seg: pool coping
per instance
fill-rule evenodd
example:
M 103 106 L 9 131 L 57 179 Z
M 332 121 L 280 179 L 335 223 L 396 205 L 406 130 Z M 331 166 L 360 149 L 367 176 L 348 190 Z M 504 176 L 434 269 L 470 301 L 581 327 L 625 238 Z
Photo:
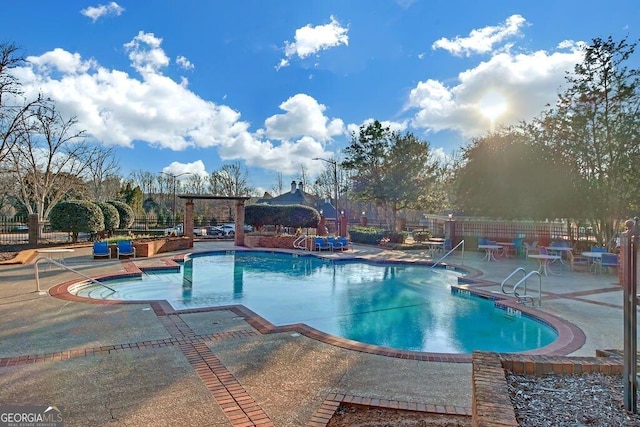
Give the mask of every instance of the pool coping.
M 471 363 L 473 354 L 461 353 L 440 353 L 403 350 L 367 344 L 328 334 L 302 323 L 297 323 L 279 326 L 275 325 L 243 305 L 232 305 L 175 310 L 167 300 L 133 300 L 129 301 L 101 300 L 77 296 L 69 290 L 86 279 L 75 279 L 55 285 L 49 289 L 49 295 L 62 300 L 102 305 L 137 304 L 149 304 L 158 316 L 163 316 L 220 311 L 231 311 L 244 318 L 247 323 L 262 334 L 289 333 L 295 332 L 312 339 L 334 346 L 354 351 L 396 358 L 422 361 L 452 363 Z M 535 319 L 555 329 L 558 335 L 557 339 L 549 345 L 532 350 L 512 354 L 559 356 L 567 355 L 581 348 L 587 340 L 582 330 L 570 322 L 558 317 L 518 303 L 516 299 L 507 295 L 486 291 L 481 288 L 496 283 L 479 279 L 480 271 L 471 268 L 445 264 L 437 268 L 453 268 L 467 273 L 462 284 L 456 286 L 480 297 L 490 299 L 495 303 Z M 147 271 L 175 270 L 192 253 L 184 253 L 160 259 L 163 265 L 156 265 L 149 267 L 138 266 L 134 260 L 122 260 L 124 272 L 106 274 L 94 276 L 95 280 L 105 281 L 138 276 Z M 433 262 L 416 261 L 409 262 L 403 261 L 375 260 L 359 257 L 354 257 L 347 260 L 362 261 L 372 263 L 391 263 L 433 265 Z M 228 251 L 197 252 L 198 256 L 209 253 L 230 252 Z M 313 254 L 306 254 L 298 256 L 310 256 L 323 257 Z M 260 251 L 269 252 L 290 253 L 277 251 Z

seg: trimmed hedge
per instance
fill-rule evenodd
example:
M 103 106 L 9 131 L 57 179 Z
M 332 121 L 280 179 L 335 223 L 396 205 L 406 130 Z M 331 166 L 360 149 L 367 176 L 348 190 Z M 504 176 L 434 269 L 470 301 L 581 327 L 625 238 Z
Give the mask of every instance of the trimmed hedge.
M 77 242 L 79 232 L 95 233 L 104 230 L 104 216 L 99 206 L 93 202 L 81 200 L 61 201 L 53 207 L 49 215 L 50 224 L 53 230 L 69 232 L 71 234 L 73 243 Z
M 112 205 L 117 209 L 119 216 L 119 225 L 120 229 L 129 229 L 133 224 L 135 219 L 135 215 L 133 209 L 127 204 L 123 202 L 114 200 L 105 202 Z
M 96 205 L 98 205 L 102 212 L 104 217 L 104 228 L 107 232 L 111 233 L 119 228 L 120 220 L 119 212 L 112 204 L 103 202 L 96 202 Z
M 278 205 L 254 204 L 245 207 L 245 223 L 253 226 L 257 229 L 266 225 L 279 225 L 287 227 L 303 228 L 308 227 L 317 227 L 320 220 L 320 215 L 318 211 L 311 207 L 300 205 Z

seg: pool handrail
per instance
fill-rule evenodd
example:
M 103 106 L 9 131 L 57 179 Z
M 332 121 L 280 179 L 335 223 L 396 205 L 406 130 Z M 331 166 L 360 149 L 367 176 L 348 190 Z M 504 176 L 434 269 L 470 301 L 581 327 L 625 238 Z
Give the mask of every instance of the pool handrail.
M 462 245 L 462 252 L 461 265 L 464 265 L 464 240 L 463 238 L 456 246 L 451 249 L 443 256 L 430 267 L 432 269 L 434 268 L 443 260 L 460 246 Z
M 91 282 L 111 290 L 114 294 L 116 291 L 97 280 L 74 269 L 64 264 L 49 257 L 39 257 L 34 263 L 34 268 L 35 280 L 37 289 L 35 290 L 40 294 L 45 294 L 40 288 L 38 264 L 41 260 L 46 260 L 50 263 L 72 272 L 77 274 Z

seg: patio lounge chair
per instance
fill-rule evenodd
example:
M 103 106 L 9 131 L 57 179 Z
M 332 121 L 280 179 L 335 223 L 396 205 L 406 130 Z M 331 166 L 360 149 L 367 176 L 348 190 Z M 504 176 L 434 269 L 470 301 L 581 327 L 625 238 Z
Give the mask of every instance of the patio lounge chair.
M 316 237 L 315 240 L 315 246 L 316 250 L 320 251 L 323 250 L 328 250 L 333 251 L 333 245 L 323 238 L 321 237 Z
M 117 244 L 117 258 L 120 260 L 121 256 L 134 257 L 135 259 L 135 248 L 132 241 L 128 240 L 123 240 L 125 241 L 118 241 Z
M 102 257 L 112 258 L 111 257 L 111 251 L 109 245 L 107 241 L 99 241 L 93 243 L 93 258 L 96 259 Z

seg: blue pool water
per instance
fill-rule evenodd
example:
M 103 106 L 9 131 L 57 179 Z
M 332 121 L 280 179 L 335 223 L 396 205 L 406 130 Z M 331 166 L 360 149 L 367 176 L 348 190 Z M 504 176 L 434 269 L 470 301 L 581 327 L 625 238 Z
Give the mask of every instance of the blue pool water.
M 166 299 L 175 309 L 242 304 L 276 325 L 282 325 L 301 322 L 327 333 L 365 343 L 407 350 L 449 353 L 469 353 L 475 350 L 506 352 L 526 351 L 550 344 L 558 336 L 552 328 L 526 316 L 517 316 L 495 307 L 492 301 L 477 297 L 452 294 L 451 285 L 456 284 L 460 274 L 452 271 L 432 270 L 425 266 L 393 263 L 382 264 L 357 261 L 330 261 L 311 256 L 293 256 L 288 253 L 238 252 L 193 255 L 183 266 L 180 273 L 145 274 L 142 278 L 111 281 L 107 285 L 118 291 L 115 295 L 103 287 L 92 285 L 77 288 L 77 295 L 105 299 L 134 300 Z

